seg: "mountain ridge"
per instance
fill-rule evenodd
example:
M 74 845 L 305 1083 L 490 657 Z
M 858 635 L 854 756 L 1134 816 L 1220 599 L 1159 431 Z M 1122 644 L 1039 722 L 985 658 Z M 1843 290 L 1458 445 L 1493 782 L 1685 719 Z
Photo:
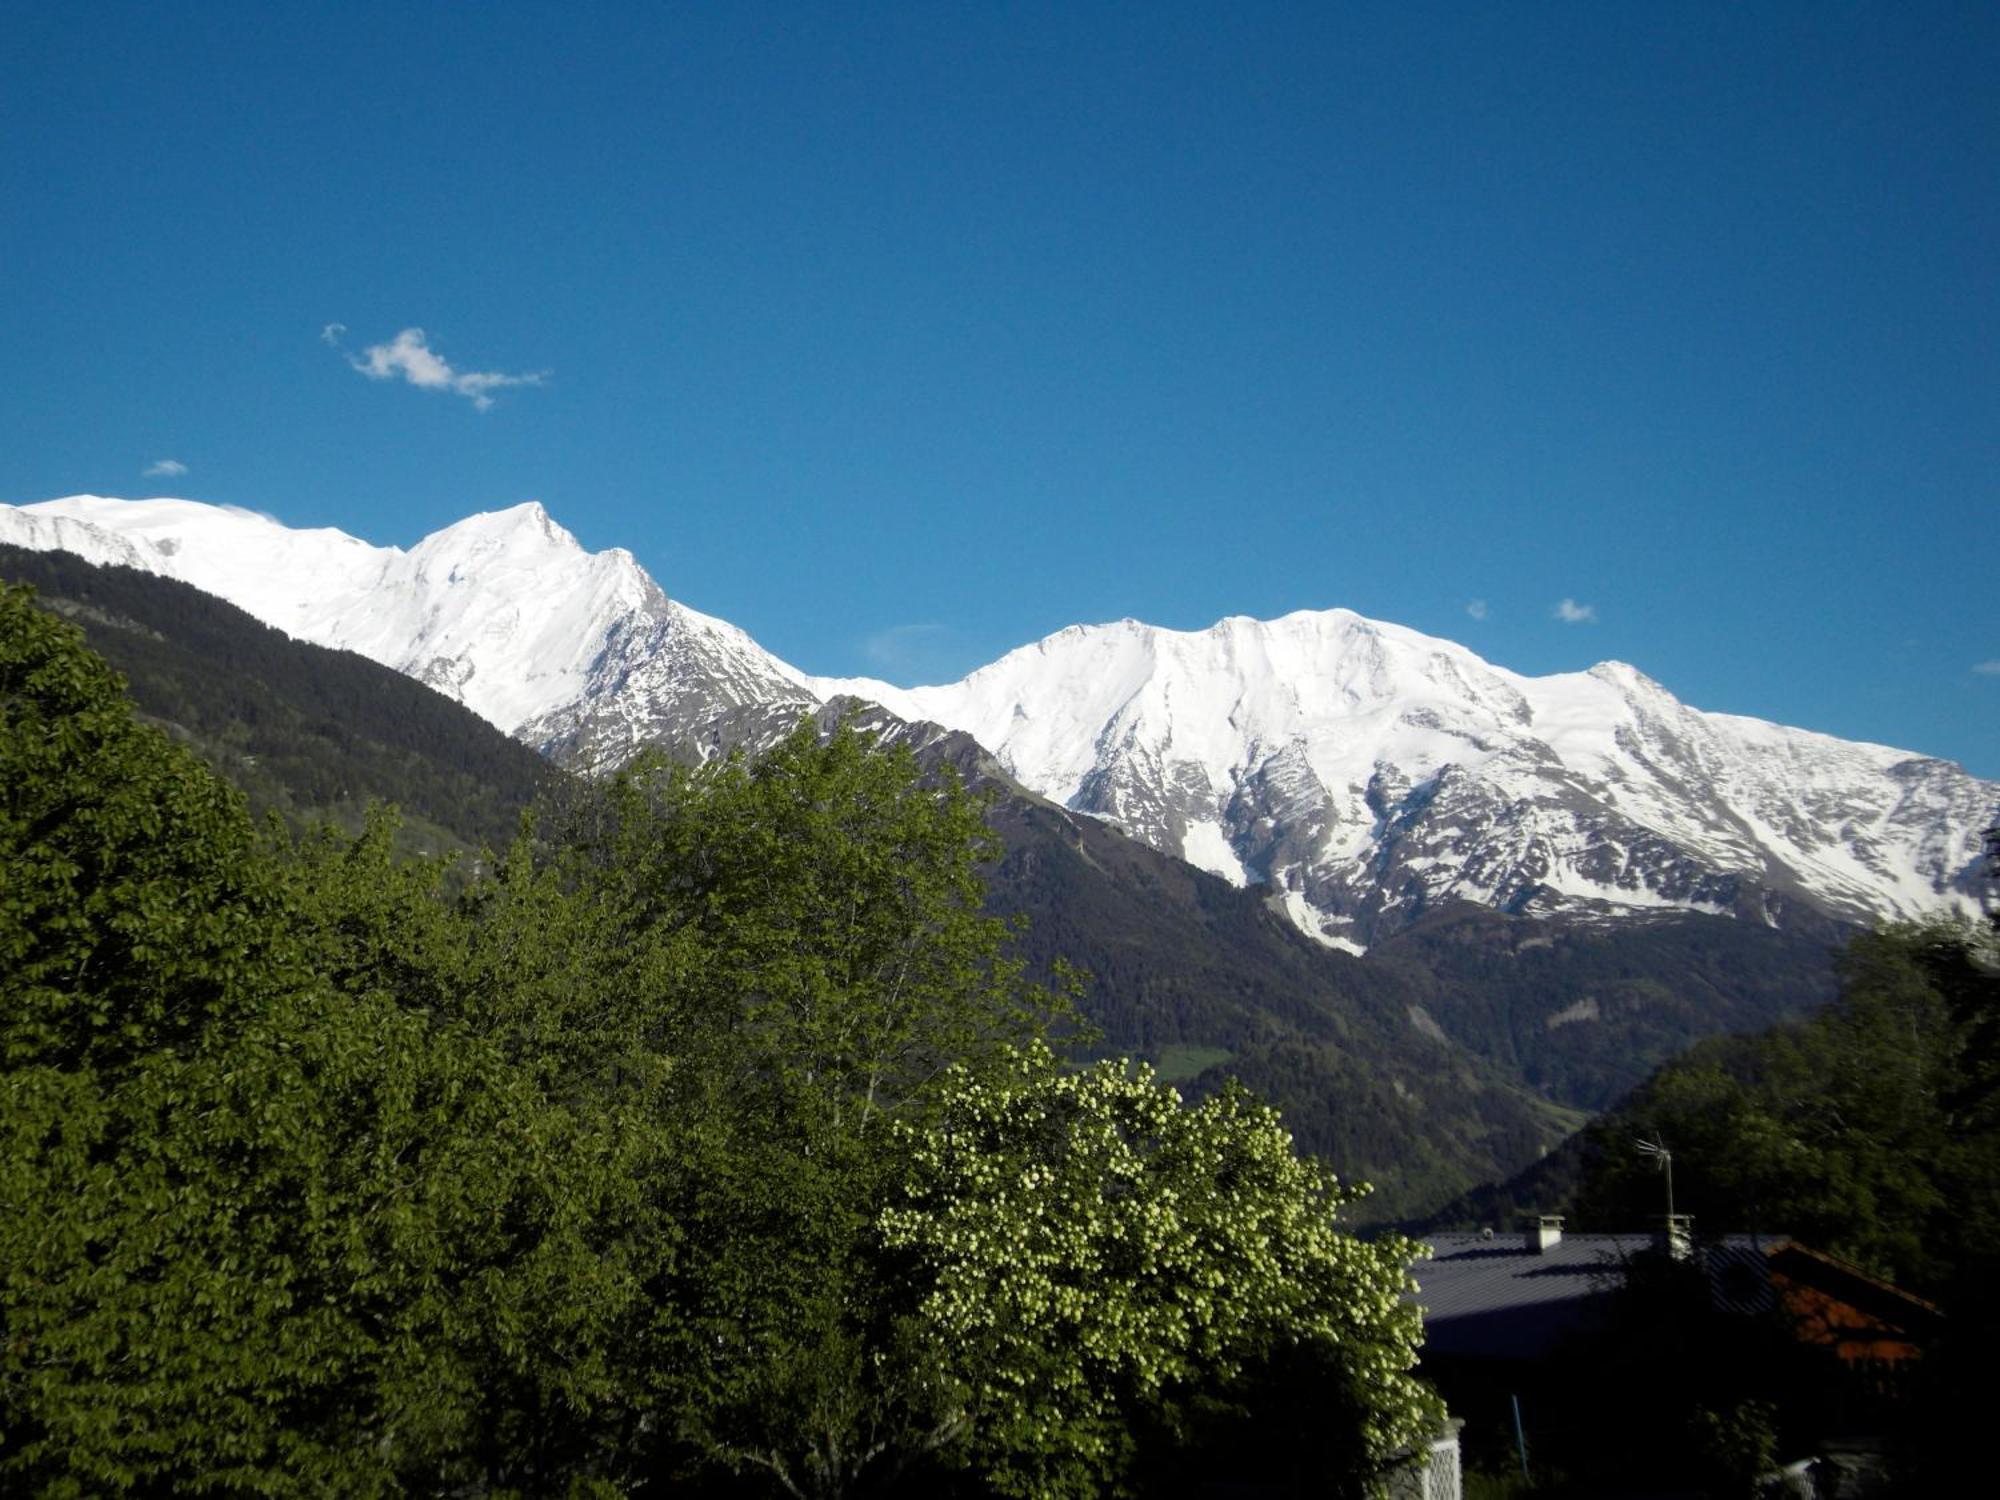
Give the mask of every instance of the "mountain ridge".
M 648 743 L 701 757 L 761 740 L 839 695 L 863 696 L 897 715 L 970 734 L 1023 786 L 1242 885 L 1258 885 L 1297 927 L 1324 944 L 1359 952 L 1456 900 L 1518 914 L 1621 921 L 1673 910 L 1726 914 L 1772 926 L 1827 917 L 1850 923 L 1978 904 L 1979 832 L 2000 810 L 2000 788 L 1936 758 L 1689 707 L 1637 668 L 1619 662 L 1535 679 L 1492 665 L 1461 645 L 1342 609 L 1296 612 L 1267 622 L 1234 615 L 1203 631 L 1171 631 L 1134 621 L 1069 627 L 943 686 L 902 690 L 870 679 L 813 678 L 771 655 L 734 626 L 679 605 L 621 549 L 589 554 L 536 503 L 468 517 L 408 549 L 376 548 L 336 531 L 296 532 L 256 513 L 172 500 L 130 502 L 87 496 L 0 509 L 0 539 L 136 565 L 204 587 L 307 640 L 354 649 L 430 683 L 566 765 L 611 766 Z

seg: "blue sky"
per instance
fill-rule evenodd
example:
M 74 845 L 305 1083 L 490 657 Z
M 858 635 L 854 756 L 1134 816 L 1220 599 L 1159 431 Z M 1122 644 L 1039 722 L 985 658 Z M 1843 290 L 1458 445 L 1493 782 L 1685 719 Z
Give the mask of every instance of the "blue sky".
M 466 513 L 538 498 L 589 546 L 628 545 L 667 589 L 811 671 L 939 681 L 1066 624 L 1131 616 L 1178 627 L 1338 605 L 1447 636 L 1523 672 L 1630 660 L 1689 702 L 1945 755 L 2000 777 L 2000 89 L 2000 11 L 1989 5 L 1086 6 L 76 5 L 13 8 L 0 79 L 0 500 L 176 493 L 403 544 Z

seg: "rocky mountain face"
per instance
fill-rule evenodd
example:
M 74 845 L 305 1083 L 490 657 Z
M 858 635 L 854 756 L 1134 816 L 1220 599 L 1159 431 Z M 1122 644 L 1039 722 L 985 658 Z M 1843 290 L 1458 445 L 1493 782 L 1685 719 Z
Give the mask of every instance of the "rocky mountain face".
M 694 756 L 765 739 L 826 702 L 848 695 L 967 735 L 1023 786 L 1071 811 L 1089 814 L 1241 886 L 1256 886 L 1303 931 L 1331 947 L 1365 949 L 1458 900 L 1526 916 L 1619 921 L 1684 912 L 1724 914 L 1775 927 L 1905 916 L 1978 901 L 1980 833 L 2000 811 L 2000 786 L 1924 756 L 1690 708 L 1634 668 L 1618 663 L 1537 679 L 1509 672 L 1453 643 L 1335 609 L 1177 633 L 1130 621 L 1064 630 L 946 686 L 903 690 L 881 682 L 811 678 L 770 655 L 739 630 L 671 601 L 624 550 L 588 554 L 536 504 L 469 518 L 405 550 L 372 546 L 336 531 L 294 531 L 255 513 L 183 502 L 73 498 L 0 511 L 0 541 L 132 566 L 190 582 L 305 640 L 355 650 L 441 689 L 508 732 L 569 764 L 612 765 L 649 742 Z
M 1070 629 L 1014 652 L 956 684 L 907 691 L 861 681 L 842 687 L 972 734 L 1026 785 L 1239 883 L 1263 884 L 1306 932 L 1343 947 L 1368 944 L 1455 898 L 1522 914 L 1621 917 L 1668 909 L 1725 913 L 1783 926 L 1799 901 L 1846 921 L 1915 915 L 1949 903 L 1976 903 L 1980 829 L 1993 820 L 2000 789 L 1937 759 L 1687 707 L 1637 669 L 1614 661 L 1581 673 L 1529 678 L 1491 665 L 1459 645 L 1336 609 L 1262 621 L 1230 618 L 1203 632 L 1172 632 L 1133 622 Z

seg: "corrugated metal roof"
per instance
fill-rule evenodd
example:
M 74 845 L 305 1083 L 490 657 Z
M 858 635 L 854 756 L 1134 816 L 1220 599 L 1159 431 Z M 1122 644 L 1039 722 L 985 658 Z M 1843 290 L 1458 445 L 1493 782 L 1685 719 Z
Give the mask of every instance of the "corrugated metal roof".
M 1426 1347 L 1435 1354 L 1506 1358 L 1537 1358 L 1557 1339 L 1581 1325 L 1594 1299 L 1619 1289 L 1629 1260 L 1656 1247 L 1654 1234 L 1565 1234 L 1558 1244 L 1539 1252 L 1528 1247 L 1520 1234 L 1457 1233 L 1429 1237 L 1433 1258 L 1412 1268 L 1419 1290 L 1411 1298 L 1425 1310 Z M 1717 1306 L 1748 1313 L 1769 1306 L 1771 1294 L 1764 1262 L 1770 1249 L 1785 1242 L 1785 1236 L 1734 1235 L 1701 1244 L 1700 1252 Z

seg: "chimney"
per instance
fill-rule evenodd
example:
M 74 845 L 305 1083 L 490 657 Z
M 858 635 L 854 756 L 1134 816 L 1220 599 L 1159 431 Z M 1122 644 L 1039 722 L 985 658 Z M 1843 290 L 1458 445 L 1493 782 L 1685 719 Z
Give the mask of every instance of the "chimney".
M 1693 1216 L 1686 1214 L 1669 1214 L 1659 1220 L 1660 1227 L 1655 1233 L 1655 1248 L 1675 1262 L 1685 1262 L 1692 1259 L 1694 1249 Z
M 1530 1253 L 1545 1254 L 1561 1242 L 1563 1217 L 1559 1215 L 1537 1215 L 1527 1230 L 1525 1240 L 1525 1247 Z

